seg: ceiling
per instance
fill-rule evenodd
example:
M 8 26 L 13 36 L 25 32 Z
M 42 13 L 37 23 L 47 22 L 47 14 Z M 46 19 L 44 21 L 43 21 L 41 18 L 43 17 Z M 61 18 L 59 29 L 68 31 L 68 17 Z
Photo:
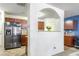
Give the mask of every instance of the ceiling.
M 27 3 L 0 3 L 0 9 L 4 10 L 6 14 L 9 14 L 21 16 L 27 16 L 27 12 L 28 8 L 27 7 Z M 50 3 L 48 4 L 59 8 L 64 10 L 65 12 L 65 18 L 70 16 L 79 15 L 79 3 Z
M 9 14 L 21 16 L 26 16 L 27 14 L 26 9 L 27 11 L 27 4 L 21 3 L 0 3 L 0 9 L 4 10 L 6 14 Z
M 50 5 L 57 7 L 64 10 L 65 12 L 65 18 L 68 17 L 76 15 L 79 15 L 79 3 L 50 3 Z

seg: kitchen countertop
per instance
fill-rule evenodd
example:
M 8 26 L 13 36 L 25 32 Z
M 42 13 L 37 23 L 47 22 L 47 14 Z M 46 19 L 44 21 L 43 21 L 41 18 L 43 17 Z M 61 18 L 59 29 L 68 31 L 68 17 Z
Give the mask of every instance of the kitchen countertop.
M 66 36 L 76 36 L 74 35 L 63 35 Z

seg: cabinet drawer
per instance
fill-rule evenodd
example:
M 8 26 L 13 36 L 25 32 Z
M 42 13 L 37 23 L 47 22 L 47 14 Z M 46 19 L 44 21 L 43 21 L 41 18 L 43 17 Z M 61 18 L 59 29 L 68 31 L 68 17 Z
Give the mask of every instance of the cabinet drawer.
M 74 36 L 64 36 L 64 44 L 68 46 L 74 46 L 74 42 L 75 38 Z

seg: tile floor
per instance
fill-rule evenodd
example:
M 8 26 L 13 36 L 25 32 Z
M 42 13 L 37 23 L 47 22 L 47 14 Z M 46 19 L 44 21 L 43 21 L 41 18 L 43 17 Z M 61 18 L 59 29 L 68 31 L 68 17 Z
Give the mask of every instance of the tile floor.
M 7 50 L 0 50 L 0 56 L 25 56 L 25 54 L 26 50 L 25 52 L 26 47 L 24 46 L 23 46 L 20 48 L 13 49 Z
M 20 48 L 13 49 L 7 50 L 0 50 L 0 56 L 26 56 L 25 51 L 26 53 L 25 49 L 26 51 L 26 47 L 24 46 L 23 46 Z M 75 55 L 79 56 L 79 49 L 77 49 L 73 47 L 69 47 L 65 46 L 65 51 L 61 53 L 54 55 L 55 56 L 77 56 Z M 76 55 L 76 53 L 77 53 L 77 54 Z
M 64 48 L 65 51 L 61 53 L 54 55 L 55 56 L 74 56 L 72 54 L 76 53 L 74 54 L 76 54 L 77 51 L 77 55 L 74 55 L 75 56 L 79 56 L 79 49 L 73 47 L 69 47 L 65 46 L 65 50 Z

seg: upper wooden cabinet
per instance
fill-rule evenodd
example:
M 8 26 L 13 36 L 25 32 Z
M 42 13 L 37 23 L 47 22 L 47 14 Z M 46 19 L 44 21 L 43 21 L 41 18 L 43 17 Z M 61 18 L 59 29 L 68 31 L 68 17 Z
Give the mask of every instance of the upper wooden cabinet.
M 15 22 L 15 19 L 13 18 L 5 18 L 5 22 L 11 22 L 11 23 Z
M 44 31 L 44 22 L 38 21 L 38 31 Z
M 23 26 L 21 27 L 26 27 L 27 23 L 27 20 L 21 19 L 11 18 L 7 18 L 6 16 L 5 21 L 6 22 L 17 23 L 21 24 Z
M 75 30 L 76 29 L 77 21 L 73 20 L 68 20 L 64 22 L 64 29 L 67 30 Z

